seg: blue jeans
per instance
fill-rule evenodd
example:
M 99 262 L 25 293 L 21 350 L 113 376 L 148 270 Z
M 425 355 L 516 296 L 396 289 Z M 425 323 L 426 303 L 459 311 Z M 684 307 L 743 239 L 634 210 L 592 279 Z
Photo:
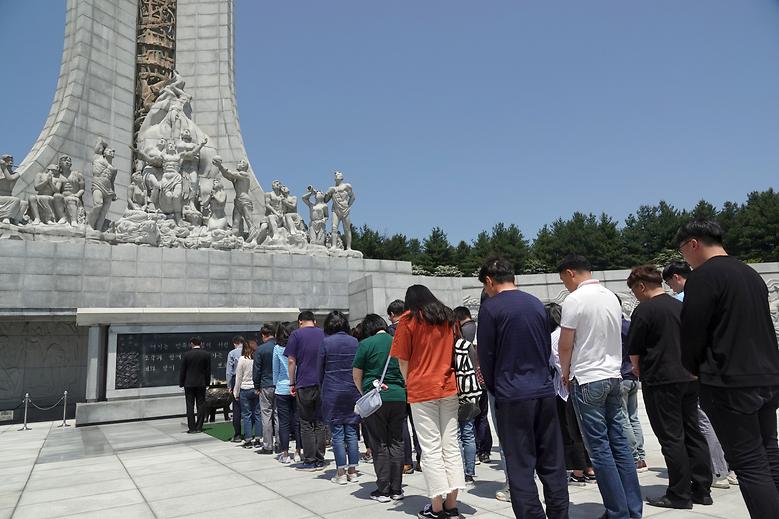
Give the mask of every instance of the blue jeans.
M 466 476 L 475 476 L 476 445 L 474 420 L 468 421 L 459 421 L 459 440 L 461 453 L 463 458 L 464 472 Z
M 642 518 L 642 498 L 635 464 L 628 440 L 625 434 L 626 420 L 622 406 L 621 387 L 621 378 L 609 378 L 581 385 L 574 381 L 572 387 L 573 402 L 580 425 L 583 438 L 597 476 L 598 486 L 609 519 Z
M 621 389 L 623 409 L 626 413 L 625 432 L 631 447 L 634 461 L 645 460 L 644 440 L 638 412 L 638 396 L 639 382 L 634 380 L 625 380 L 623 379 L 621 383 Z
M 254 389 L 241 389 L 240 394 L 241 418 L 242 416 L 244 439 L 248 439 L 262 436 L 262 426 L 260 416 L 259 398 Z
M 358 466 L 359 458 L 358 429 L 358 424 L 330 424 L 330 429 L 332 436 L 332 446 L 335 458 L 337 468 L 354 467 Z

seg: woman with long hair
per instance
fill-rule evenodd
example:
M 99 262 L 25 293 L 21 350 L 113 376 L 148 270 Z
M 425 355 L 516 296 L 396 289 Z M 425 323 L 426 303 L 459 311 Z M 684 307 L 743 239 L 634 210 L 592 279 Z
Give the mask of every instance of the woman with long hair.
M 452 310 L 436 298 L 426 286 L 413 284 L 406 292 L 405 301 L 406 309 L 398 323 L 390 354 L 399 360 L 400 368 L 406 381 L 407 395 L 422 452 L 421 464 L 431 503 L 418 513 L 419 519 L 442 519 L 458 515 L 457 504 L 458 490 L 466 487 L 463 465 L 458 438 L 458 412 L 459 406 L 453 361 L 455 339 L 453 330 L 454 318 Z
M 257 343 L 256 339 L 244 342 L 236 370 L 234 392 L 234 396 L 239 401 L 241 409 L 241 415 L 243 423 L 244 441 L 243 448 L 250 448 L 255 444 L 259 445 L 258 437 L 262 435 L 259 407 L 259 397 L 254 388 L 253 375 L 253 356 Z
M 352 377 L 352 366 L 358 346 L 357 338 L 351 336 L 347 317 L 341 311 L 331 311 L 325 319 L 323 326 L 325 336 L 320 347 L 318 361 L 321 396 L 322 414 L 332 433 L 332 444 L 337 470 L 336 475 L 331 481 L 337 484 L 343 485 L 349 482 L 357 482 L 357 467 L 359 460 L 358 429 L 360 418 L 354 411 L 354 406 L 360 395 Z
M 284 354 L 289 336 L 295 328 L 295 323 L 283 322 L 277 326 L 275 335 L 276 339 L 276 346 L 274 347 L 273 368 L 275 391 L 275 399 L 278 413 L 279 431 L 279 449 L 280 453 L 277 458 L 282 464 L 291 464 L 296 456 L 289 453 L 290 438 L 294 436 L 296 443 L 296 455 L 300 460 L 300 434 L 296 411 L 295 397 L 291 395 L 288 365 L 288 359 Z
M 392 358 L 387 366 L 380 395 L 383 404 L 378 410 L 363 420 L 364 427 L 369 431 L 373 448 L 373 460 L 377 481 L 377 489 L 371 493 L 371 498 L 380 502 L 403 499 L 402 482 L 404 454 L 404 440 L 403 433 L 406 417 L 406 395 L 405 384 L 397 359 Z M 387 325 L 383 318 L 375 314 L 367 314 L 362 322 L 362 328 L 365 338 L 361 341 L 354 359 L 353 368 L 354 383 L 363 394 L 372 390 L 375 384 L 381 377 L 390 354 L 393 338 L 387 332 Z

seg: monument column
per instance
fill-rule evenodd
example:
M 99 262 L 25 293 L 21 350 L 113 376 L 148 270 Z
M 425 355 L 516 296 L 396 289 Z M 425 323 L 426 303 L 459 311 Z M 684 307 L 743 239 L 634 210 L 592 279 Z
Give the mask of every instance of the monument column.
M 106 371 L 107 349 L 107 327 L 96 325 L 89 327 L 87 349 L 86 390 L 86 402 L 93 402 L 105 400 L 106 392 Z

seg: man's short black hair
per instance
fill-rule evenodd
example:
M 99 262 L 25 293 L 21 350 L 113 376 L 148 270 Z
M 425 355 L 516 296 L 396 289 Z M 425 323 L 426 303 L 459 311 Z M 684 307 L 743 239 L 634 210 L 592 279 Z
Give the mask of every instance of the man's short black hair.
M 267 323 L 261 327 L 260 332 L 260 336 L 267 336 L 272 337 L 274 334 L 274 329 L 277 327 Z
M 556 270 L 558 274 L 566 270 L 573 270 L 577 272 L 591 272 L 592 268 L 590 263 L 584 256 L 576 254 L 567 254 L 558 265 Z
M 393 315 L 397 316 L 401 315 L 404 311 L 405 305 L 404 301 L 400 299 L 396 299 L 389 304 L 387 308 L 387 315 Z
M 326 335 L 333 335 L 340 332 L 350 333 L 350 328 L 348 319 L 342 312 L 335 310 L 329 313 L 326 317 L 323 324 L 323 330 Z
M 724 232 L 720 225 L 716 221 L 712 220 L 696 219 L 683 224 L 676 233 L 674 241 L 677 248 L 693 238 L 707 245 L 722 245 Z
M 303 311 L 301 312 L 300 312 L 298 317 L 298 321 L 308 321 L 315 322 L 315 317 L 313 312 L 311 311 Z
M 675 274 L 677 274 L 686 280 L 688 278 L 692 271 L 690 267 L 686 262 L 675 261 L 666 266 L 662 273 L 663 280 L 667 282 L 668 280 L 672 279 Z
M 238 335 L 233 337 L 232 342 L 234 344 L 242 344 L 242 346 L 246 342 L 243 336 Z
M 473 319 L 470 311 L 467 307 L 463 306 L 459 306 L 453 309 L 454 316 L 456 321 L 462 321 L 468 319 Z
M 196 337 L 192 337 L 189 339 L 189 343 L 194 346 L 201 346 L 202 344 L 200 338 Z
M 496 283 L 513 283 L 515 279 L 515 274 L 513 266 L 507 259 L 499 256 L 491 256 L 483 263 L 479 271 L 478 279 L 481 283 L 485 282 L 487 277 L 489 277 Z

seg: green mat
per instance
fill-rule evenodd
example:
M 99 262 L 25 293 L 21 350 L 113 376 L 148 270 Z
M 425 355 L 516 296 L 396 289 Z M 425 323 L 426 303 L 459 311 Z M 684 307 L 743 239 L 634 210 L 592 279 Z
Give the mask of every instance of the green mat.
M 217 439 L 224 441 L 228 441 L 232 439 L 234 432 L 232 422 L 225 422 L 221 423 L 206 423 L 203 427 L 203 432 Z

